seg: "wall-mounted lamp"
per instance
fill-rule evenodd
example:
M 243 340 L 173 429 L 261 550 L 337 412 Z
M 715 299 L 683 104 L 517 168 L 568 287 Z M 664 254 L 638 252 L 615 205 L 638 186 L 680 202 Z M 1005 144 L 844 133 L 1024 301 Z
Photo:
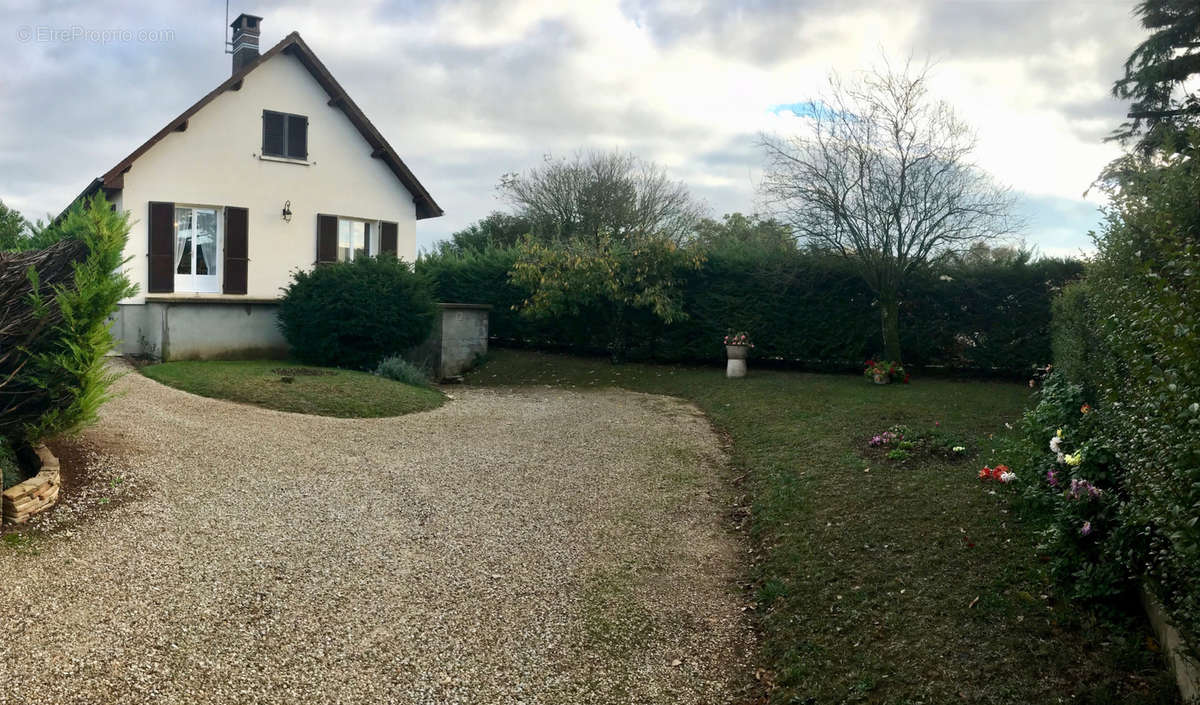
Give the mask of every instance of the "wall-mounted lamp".
M 284 202 L 285 203 L 282 210 L 282 219 L 286 222 L 290 222 L 292 216 L 292 212 L 290 206 L 290 200 Z

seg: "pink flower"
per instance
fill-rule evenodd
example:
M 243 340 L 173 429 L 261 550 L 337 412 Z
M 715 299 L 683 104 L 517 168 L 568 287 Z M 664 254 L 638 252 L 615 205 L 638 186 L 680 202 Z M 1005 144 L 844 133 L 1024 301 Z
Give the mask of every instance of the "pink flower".
M 1090 521 L 1085 521 L 1080 530 L 1080 534 L 1085 537 L 1090 535 L 1093 531 L 1092 526 Z

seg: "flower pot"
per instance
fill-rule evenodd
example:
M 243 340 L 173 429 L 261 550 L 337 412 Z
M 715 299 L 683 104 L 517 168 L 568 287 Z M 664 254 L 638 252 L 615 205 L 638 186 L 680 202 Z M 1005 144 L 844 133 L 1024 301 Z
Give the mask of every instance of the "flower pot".
M 749 346 L 743 345 L 726 345 L 727 355 L 727 378 L 741 378 L 746 376 L 747 372 L 747 365 L 746 360 L 748 353 Z
M 877 373 L 873 375 L 873 380 L 875 384 L 889 384 L 891 380 L 889 375 L 885 373 Z

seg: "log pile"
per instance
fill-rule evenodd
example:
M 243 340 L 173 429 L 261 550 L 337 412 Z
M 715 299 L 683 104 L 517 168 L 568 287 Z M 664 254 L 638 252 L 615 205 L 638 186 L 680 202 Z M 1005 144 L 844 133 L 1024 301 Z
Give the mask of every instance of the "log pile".
M 0 507 L 4 523 L 23 523 L 36 514 L 54 505 L 58 496 L 60 484 L 60 469 L 58 460 L 44 445 L 35 449 L 41 469 L 36 475 L 3 491 Z

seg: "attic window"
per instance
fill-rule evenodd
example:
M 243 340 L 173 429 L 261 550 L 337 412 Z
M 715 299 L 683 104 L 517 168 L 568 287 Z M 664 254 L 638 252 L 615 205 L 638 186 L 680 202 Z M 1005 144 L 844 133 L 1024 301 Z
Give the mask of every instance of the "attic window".
M 307 160 L 307 130 L 308 120 L 306 116 L 263 110 L 262 155 L 301 160 Z

